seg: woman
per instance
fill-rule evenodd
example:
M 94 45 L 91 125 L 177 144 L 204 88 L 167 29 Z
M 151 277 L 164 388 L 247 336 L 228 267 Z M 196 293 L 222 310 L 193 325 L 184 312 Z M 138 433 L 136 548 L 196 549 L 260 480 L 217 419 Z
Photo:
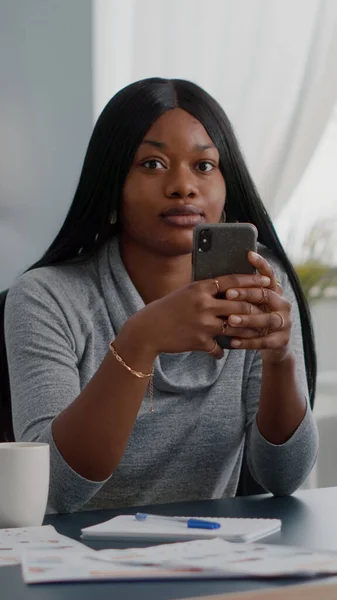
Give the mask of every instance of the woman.
M 191 82 L 153 78 L 132 84 L 111 99 L 98 120 L 88 148 L 75 197 L 64 224 L 45 256 L 11 288 L 6 303 L 5 328 L 16 439 L 48 442 L 51 447 L 50 508 L 61 511 L 222 497 L 236 494 L 245 440 L 249 467 L 256 480 L 274 494 L 291 494 L 311 471 L 317 452 L 317 435 L 307 398 L 314 392 L 315 358 L 309 315 L 299 284 L 250 178 L 227 117 L 213 98 Z M 259 272 L 255 275 L 230 276 L 191 284 L 191 256 L 193 229 L 197 223 L 212 223 L 224 220 L 255 223 L 259 234 L 259 255 L 250 254 L 250 260 Z M 214 339 L 225 327 L 232 340 L 233 350 L 223 352 Z M 226 298 L 217 298 L 218 288 Z

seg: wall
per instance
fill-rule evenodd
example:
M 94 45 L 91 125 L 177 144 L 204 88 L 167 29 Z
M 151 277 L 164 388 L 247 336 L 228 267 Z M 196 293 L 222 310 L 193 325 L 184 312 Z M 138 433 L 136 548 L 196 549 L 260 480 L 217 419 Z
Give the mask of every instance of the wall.
M 37 259 L 47 247 L 57 232 L 70 205 L 93 124 L 91 56 L 91 0 L 0 0 L 0 289 L 7 287 L 18 273 Z
M 318 369 L 320 372 L 335 371 L 337 376 L 337 358 L 336 351 L 337 329 L 337 297 L 325 298 L 312 305 L 312 313 L 317 347 L 318 359 Z M 336 390 L 336 399 L 337 397 L 337 388 Z
M 336 350 L 337 328 L 337 297 L 332 298 L 326 298 L 313 305 L 312 310 L 316 338 L 318 359 L 318 371 L 317 392 L 315 402 L 314 413 L 318 427 L 320 442 L 319 452 L 315 468 L 309 478 L 308 487 L 327 487 L 337 485 L 337 465 L 336 461 L 337 451 L 337 361 Z

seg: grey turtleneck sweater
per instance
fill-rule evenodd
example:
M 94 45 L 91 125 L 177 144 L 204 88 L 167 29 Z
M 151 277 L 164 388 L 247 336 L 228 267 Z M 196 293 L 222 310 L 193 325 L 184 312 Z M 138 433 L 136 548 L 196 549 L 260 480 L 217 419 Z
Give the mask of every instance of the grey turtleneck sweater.
M 15 435 L 17 440 L 48 442 L 51 450 L 51 473 L 49 510 L 72 511 L 84 508 L 104 508 L 235 496 L 239 476 L 245 439 L 250 468 L 255 477 L 266 489 L 275 494 L 290 494 L 304 481 L 314 464 L 318 445 L 317 432 L 309 406 L 302 422 L 291 438 L 282 445 L 272 445 L 259 433 L 255 418 L 258 406 L 261 377 L 261 356 L 255 351 L 229 350 L 219 362 L 206 353 L 161 354 L 155 361 L 155 413 L 149 413 L 149 396 L 144 398 L 124 455 L 118 467 L 108 480 L 100 482 L 86 480 L 70 468 L 54 444 L 51 428 L 52 420 L 72 402 L 93 376 L 107 352 L 109 342 L 116 336 L 127 319 L 144 305 L 126 271 L 120 256 L 118 238 L 105 245 L 95 258 L 81 264 L 42 268 L 28 272 L 19 278 L 10 290 L 6 303 L 5 328 L 10 377 Z M 297 306 L 292 289 L 285 275 L 267 250 L 259 249 L 276 268 L 286 296 L 292 301 L 292 343 L 303 388 L 303 395 L 307 396 L 301 332 Z

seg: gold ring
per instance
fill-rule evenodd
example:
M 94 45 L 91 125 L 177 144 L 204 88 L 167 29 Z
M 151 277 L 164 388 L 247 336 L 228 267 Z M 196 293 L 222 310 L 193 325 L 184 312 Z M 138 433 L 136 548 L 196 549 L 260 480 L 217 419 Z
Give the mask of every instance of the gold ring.
M 216 286 L 218 295 L 220 293 L 220 289 L 219 282 L 217 279 L 214 279 L 214 283 Z
M 278 286 L 281 290 L 282 289 L 281 282 L 278 280 L 276 280 L 276 282 L 274 286 L 270 286 L 269 289 L 273 290 L 277 290 L 276 289 Z
M 213 348 L 209 351 L 208 350 L 208 354 L 211 354 L 212 355 L 215 350 L 217 346 L 217 342 L 214 338 L 213 342 L 214 342 Z
M 265 288 L 261 287 L 262 295 L 262 297 L 260 301 L 258 302 L 255 303 L 259 305 L 261 304 L 264 304 L 268 302 L 267 292 Z
M 273 313 L 277 315 L 281 318 L 279 319 L 281 319 L 280 324 L 275 330 L 274 328 L 274 331 L 278 331 L 284 327 L 285 322 L 284 318 L 281 313 L 277 312 Z
M 225 332 L 228 326 L 227 320 L 225 319 L 223 319 L 222 328 L 222 333 L 225 334 Z

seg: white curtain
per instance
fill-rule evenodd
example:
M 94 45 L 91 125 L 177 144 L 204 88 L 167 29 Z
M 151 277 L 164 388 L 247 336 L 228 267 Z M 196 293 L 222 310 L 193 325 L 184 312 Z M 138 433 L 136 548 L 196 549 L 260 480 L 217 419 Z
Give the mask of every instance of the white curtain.
M 93 0 L 93 49 L 94 115 L 95 119 L 110 97 L 122 87 L 135 80 L 152 76 L 175 77 L 190 79 L 202 86 L 220 102 L 234 125 L 253 177 L 272 216 L 276 217 L 298 182 L 317 144 L 337 98 L 337 0 L 207 0 L 103 0 Z

